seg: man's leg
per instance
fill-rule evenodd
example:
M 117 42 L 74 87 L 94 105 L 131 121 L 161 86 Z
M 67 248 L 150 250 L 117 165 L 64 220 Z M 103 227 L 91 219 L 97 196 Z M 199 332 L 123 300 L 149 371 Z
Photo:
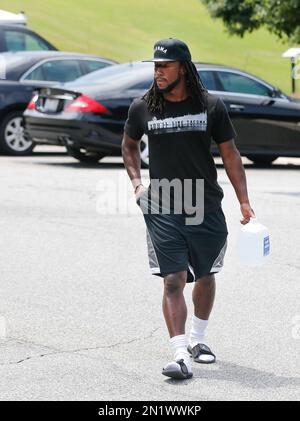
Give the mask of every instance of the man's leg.
M 192 351 L 195 362 L 210 363 L 215 361 L 215 356 L 207 346 L 205 342 L 205 330 L 208 324 L 208 320 L 214 303 L 215 293 L 216 288 L 214 275 L 208 275 L 198 279 L 195 283 L 192 296 L 194 307 L 194 314 L 192 318 L 192 323 L 189 341 L 190 342 L 190 346 L 189 350 Z
M 168 275 L 164 279 L 164 292 L 162 305 L 163 309 L 163 312 L 170 337 L 170 344 L 174 354 L 174 361 L 165 366 L 162 373 L 167 376 L 179 379 L 183 379 L 192 377 L 192 374 L 190 358 L 187 350 L 188 340 L 185 334 L 185 326 L 187 315 L 187 309 L 183 293 L 187 277 L 187 271 L 183 271 Z
M 183 293 L 184 288 L 186 284 L 187 275 L 187 271 L 183 271 L 168 275 L 164 279 L 164 292 L 162 305 L 163 309 L 163 312 L 167 327 L 171 338 L 175 336 L 185 334 L 185 326 L 187 315 L 187 309 Z
M 215 279 L 214 275 L 208 275 L 201 278 L 197 279 L 194 285 L 192 296 L 194 307 L 194 313 L 197 318 L 204 320 L 208 320 L 214 303 L 216 285 L 215 284 Z

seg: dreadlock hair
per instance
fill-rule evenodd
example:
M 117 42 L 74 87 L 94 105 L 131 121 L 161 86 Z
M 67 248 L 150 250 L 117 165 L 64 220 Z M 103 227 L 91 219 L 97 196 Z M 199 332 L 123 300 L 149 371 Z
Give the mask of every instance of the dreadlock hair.
M 200 111 L 204 112 L 207 104 L 206 100 L 206 96 L 207 90 L 204 86 L 201 80 L 197 70 L 193 62 L 191 61 L 181 61 L 185 69 L 185 75 L 186 85 L 188 93 L 192 100 L 195 105 L 198 106 Z M 158 89 L 155 81 L 154 80 L 150 88 L 143 97 L 146 102 L 148 106 L 149 111 L 160 114 L 160 115 L 164 115 L 165 101 L 162 93 Z

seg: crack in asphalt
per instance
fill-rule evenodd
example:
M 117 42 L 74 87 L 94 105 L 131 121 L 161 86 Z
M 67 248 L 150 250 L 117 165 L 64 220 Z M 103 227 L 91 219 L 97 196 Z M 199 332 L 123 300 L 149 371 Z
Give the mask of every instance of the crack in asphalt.
M 79 355 L 89 358 L 96 359 L 98 358 L 88 356 L 84 354 L 80 354 L 80 352 L 85 351 L 90 351 L 100 349 L 110 349 L 115 348 L 119 346 L 126 345 L 143 340 L 151 338 L 156 333 L 159 328 L 155 328 L 149 335 L 143 337 L 139 337 L 128 341 L 115 343 L 110 345 L 102 346 L 89 347 L 70 350 L 64 350 L 58 349 L 40 344 L 35 343 L 31 341 L 28 341 L 17 338 L 6 338 L 12 340 L 16 340 L 20 343 L 33 345 L 51 349 L 54 351 L 42 354 L 29 356 L 17 361 L 10 361 L 7 363 L 0 363 L 0 366 L 7 365 L 17 365 L 34 358 L 41 358 L 45 356 L 69 353 L 71 354 L 76 353 Z

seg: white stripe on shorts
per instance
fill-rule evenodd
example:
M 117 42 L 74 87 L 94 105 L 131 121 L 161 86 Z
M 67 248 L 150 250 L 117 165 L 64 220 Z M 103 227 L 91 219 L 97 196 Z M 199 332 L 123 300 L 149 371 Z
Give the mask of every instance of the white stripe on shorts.
M 150 270 L 152 274 L 159 274 L 162 272 L 161 271 L 157 257 L 151 238 L 149 232 L 147 228 L 146 229 L 146 235 L 147 241 L 148 255 Z
M 219 272 L 223 267 L 224 262 L 224 258 L 227 246 L 227 238 L 226 241 L 219 254 L 215 260 L 210 271 L 211 272 Z

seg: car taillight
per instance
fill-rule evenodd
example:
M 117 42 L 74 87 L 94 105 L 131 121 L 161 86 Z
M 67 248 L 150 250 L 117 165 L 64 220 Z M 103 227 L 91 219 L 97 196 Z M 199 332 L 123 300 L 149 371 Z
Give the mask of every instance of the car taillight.
M 84 95 L 81 95 L 72 102 L 66 107 L 64 111 L 67 112 L 91 112 L 104 113 L 108 113 L 109 111 L 106 107 L 99 103 L 95 100 L 89 97 Z
M 34 95 L 31 100 L 27 106 L 27 109 L 34 110 L 32 109 L 36 109 L 36 104 L 38 97 L 38 95 Z

